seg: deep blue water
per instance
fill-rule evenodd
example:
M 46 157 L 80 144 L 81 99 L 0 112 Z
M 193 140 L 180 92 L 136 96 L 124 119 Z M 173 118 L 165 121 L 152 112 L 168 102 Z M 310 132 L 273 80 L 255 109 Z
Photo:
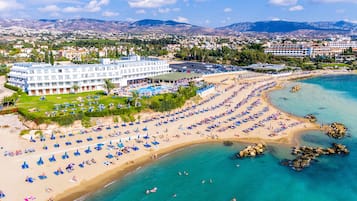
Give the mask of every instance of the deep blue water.
M 229 201 L 234 197 L 240 201 L 333 201 L 357 201 L 357 195 L 357 100 L 357 76 L 326 76 L 299 81 L 303 88 L 297 93 L 290 93 L 289 89 L 293 84 L 288 86 L 284 89 L 270 93 L 270 99 L 275 105 L 288 112 L 302 116 L 308 113 L 316 114 L 320 123 L 326 123 L 337 121 L 347 124 L 351 137 L 338 141 L 347 145 L 352 153 L 345 157 L 337 156 L 320 158 L 318 162 L 300 173 L 278 164 L 281 159 L 289 156 L 289 149 L 280 147 L 270 147 L 270 151 L 263 156 L 252 159 L 232 159 L 233 154 L 245 145 L 237 144 L 231 147 L 226 147 L 221 144 L 208 144 L 190 147 L 175 152 L 126 176 L 108 187 L 100 190 L 85 200 L 92 201 L 163 201 L 167 200 L 190 201 Z M 327 137 L 322 132 L 311 132 L 302 136 L 303 143 L 311 145 L 321 145 L 326 146 L 335 141 Z M 158 192 L 148 195 L 144 194 L 146 190 L 157 186 Z M 184 170 L 188 172 L 188 176 L 183 175 Z M 178 172 L 182 172 L 182 176 L 178 176 Z M 176 193 L 176 198 L 171 196 Z M 202 185 L 202 180 L 206 181 Z

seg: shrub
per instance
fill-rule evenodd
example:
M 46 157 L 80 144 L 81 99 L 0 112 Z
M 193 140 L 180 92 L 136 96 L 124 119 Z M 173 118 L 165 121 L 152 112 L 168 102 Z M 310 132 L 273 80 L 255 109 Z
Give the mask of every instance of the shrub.
M 18 87 L 11 85 L 7 83 L 6 84 L 5 82 L 4 87 L 17 92 L 21 93 L 22 91 L 22 89 Z
M 23 130 L 20 132 L 20 136 L 22 136 L 28 134 L 29 134 L 30 130 Z

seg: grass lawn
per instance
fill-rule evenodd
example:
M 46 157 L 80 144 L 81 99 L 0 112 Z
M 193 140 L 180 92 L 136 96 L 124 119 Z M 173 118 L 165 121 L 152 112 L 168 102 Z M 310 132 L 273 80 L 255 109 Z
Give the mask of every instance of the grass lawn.
M 135 106 L 135 101 L 131 98 L 115 96 L 111 95 L 107 96 L 101 91 L 88 92 L 72 94 L 64 94 L 40 96 L 28 96 L 27 94 L 21 93 L 16 104 L 19 113 L 29 120 L 35 121 L 37 123 L 43 123 L 56 122 L 62 125 L 69 125 L 75 120 L 81 120 L 93 117 L 101 117 L 113 115 L 119 115 L 125 121 L 135 121 L 133 114 L 135 114 L 145 109 L 151 109 L 155 111 L 168 111 L 182 106 L 185 102 L 187 100 L 195 96 L 197 88 L 196 86 L 189 86 L 191 87 L 182 88 L 180 92 L 174 93 L 162 94 L 150 97 L 142 97 L 136 100 L 140 103 L 136 108 Z
M 75 94 L 46 95 L 43 100 L 40 96 L 29 96 L 25 94 L 21 95 L 17 103 L 17 107 L 23 112 L 35 118 L 44 117 L 56 116 L 60 115 L 68 115 L 77 113 L 81 111 L 86 112 L 90 110 L 95 111 L 104 111 L 109 109 L 109 105 L 112 104 L 112 109 L 117 108 L 118 104 L 125 106 L 126 98 L 115 96 L 108 96 L 104 95 L 101 91 L 94 92 L 87 92 Z M 101 103 L 104 107 L 100 108 Z
M 341 67 L 350 67 L 350 65 L 349 64 L 341 63 L 321 63 L 321 66 L 324 67 L 336 67 L 334 66 Z

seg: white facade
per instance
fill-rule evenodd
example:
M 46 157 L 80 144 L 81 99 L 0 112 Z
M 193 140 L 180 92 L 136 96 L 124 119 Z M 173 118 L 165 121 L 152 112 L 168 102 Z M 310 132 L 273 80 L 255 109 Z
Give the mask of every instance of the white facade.
M 328 45 L 330 48 L 334 48 L 343 49 L 341 50 L 347 49 L 351 47 L 352 48 L 357 48 L 357 41 L 332 41 L 334 42 L 329 42 Z
M 269 53 L 276 56 L 280 56 L 297 57 L 307 57 L 311 56 L 312 52 L 312 48 L 310 47 L 302 46 L 304 45 L 291 44 L 285 45 L 285 44 L 283 45 L 273 45 L 270 47 L 266 48 L 264 52 L 267 53 Z
M 164 60 L 152 59 L 142 59 L 138 56 L 134 56 L 125 59 L 112 61 L 107 59 L 103 59 L 101 64 L 86 64 L 78 65 L 74 64 L 68 65 L 54 65 L 39 63 L 15 63 L 8 75 L 8 83 L 18 87 L 30 95 L 62 94 L 69 93 L 74 91 L 73 86 L 79 86 L 78 92 L 97 90 L 103 89 L 105 79 L 109 79 L 118 87 L 123 86 L 127 86 L 129 82 L 144 79 L 149 77 L 167 73 L 171 70 L 168 63 Z

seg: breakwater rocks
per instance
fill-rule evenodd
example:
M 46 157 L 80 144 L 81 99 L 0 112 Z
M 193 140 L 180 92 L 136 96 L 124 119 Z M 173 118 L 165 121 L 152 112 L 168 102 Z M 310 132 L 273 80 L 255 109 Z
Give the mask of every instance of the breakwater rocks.
M 327 129 L 326 134 L 331 137 L 337 139 L 343 138 L 346 134 L 347 128 L 341 123 L 333 122 L 335 123 L 330 124 Z
M 234 143 L 231 141 L 223 141 L 223 145 L 226 146 L 232 146 Z
M 301 86 L 300 85 L 296 85 L 292 87 L 290 91 L 291 93 L 295 93 L 299 91 L 301 88 Z
M 253 157 L 263 154 L 266 149 L 266 146 L 264 144 L 260 143 L 254 145 L 250 145 L 245 148 L 237 153 L 236 152 L 236 157 L 240 158 Z
M 315 117 L 313 114 L 308 114 L 304 116 L 304 118 L 309 120 L 309 121 L 313 123 L 317 121 L 316 115 Z
M 308 147 L 304 146 L 300 147 L 294 147 L 292 150 L 292 154 L 296 156 L 296 158 L 292 160 L 285 160 L 281 161 L 281 164 L 287 166 L 291 167 L 293 170 L 300 171 L 310 166 L 311 162 L 316 161 L 318 161 L 315 159 L 319 157 L 322 155 L 334 155 L 338 154 L 341 155 L 345 155 L 349 154 L 349 151 L 346 146 L 341 144 L 334 143 L 333 142 L 332 147 L 327 148 L 317 147 Z

